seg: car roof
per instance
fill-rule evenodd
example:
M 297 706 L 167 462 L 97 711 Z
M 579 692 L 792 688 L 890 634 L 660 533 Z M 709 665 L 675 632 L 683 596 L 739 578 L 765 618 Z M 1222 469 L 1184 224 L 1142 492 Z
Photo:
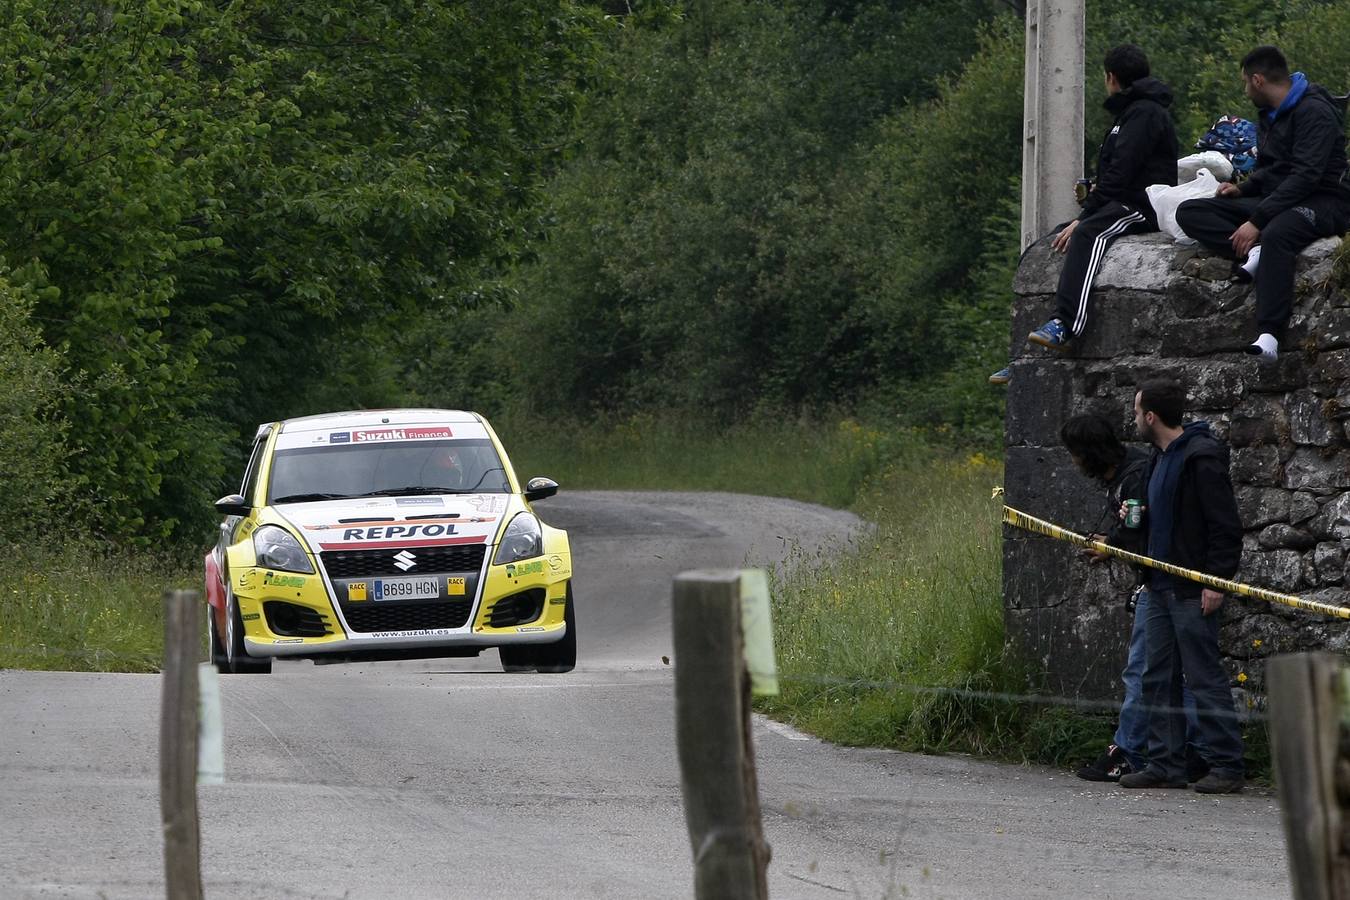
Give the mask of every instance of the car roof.
M 291 418 L 277 423 L 283 432 L 325 431 L 335 429 L 354 429 L 384 425 L 478 423 L 483 420 L 475 413 L 466 411 L 423 408 L 406 409 L 354 410 Z M 259 427 L 260 434 L 271 425 L 265 424 Z

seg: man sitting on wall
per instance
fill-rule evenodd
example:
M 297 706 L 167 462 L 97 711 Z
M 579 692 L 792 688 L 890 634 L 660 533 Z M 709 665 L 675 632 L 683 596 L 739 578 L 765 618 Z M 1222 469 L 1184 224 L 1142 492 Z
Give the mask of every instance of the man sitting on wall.
M 1234 270 L 1237 280 L 1255 279 L 1257 330 L 1259 334 L 1247 352 L 1274 362 L 1292 312 L 1295 262 L 1299 253 L 1317 238 L 1345 233 L 1350 220 L 1350 189 L 1342 118 L 1327 89 L 1309 82 L 1300 71 L 1290 75 L 1284 54 L 1274 46 L 1258 46 L 1241 61 L 1245 93 L 1259 109 L 1257 159 L 1253 174 L 1239 185 L 1223 183 L 1215 198 L 1186 201 L 1177 210 L 1177 222 L 1186 234 L 1218 253 L 1243 263 Z
M 1067 256 L 1056 291 L 1056 316 L 1027 336 L 1031 343 L 1062 350 L 1087 327 L 1092 286 L 1108 246 L 1121 235 L 1156 231 L 1158 226 L 1145 189 L 1152 184 L 1176 185 L 1178 142 L 1168 107 L 1173 99 L 1169 86 L 1150 76 L 1149 60 L 1139 47 L 1128 43 L 1109 50 L 1104 59 L 1104 78 L 1108 95 L 1104 106 L 1116 116 L 1099 149 L 1096 182 L 1081 203 L 1083 210 L 1078 218 L 1056 229 L 1052 247 Z M 990 383 L 1005 384 L 1011 379 L 1007 366 L 989 377 Z

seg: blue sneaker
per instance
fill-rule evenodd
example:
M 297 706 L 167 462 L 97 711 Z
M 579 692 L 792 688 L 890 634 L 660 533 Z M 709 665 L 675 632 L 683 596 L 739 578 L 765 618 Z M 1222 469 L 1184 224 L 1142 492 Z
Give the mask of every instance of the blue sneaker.
M 1058 319 L 1052 319 L 1045 324 L 1028 335 L 1028 340 L 1033 343 L 1053 349 L 1064 349 L 1071 340 L 1071 335 L 1063 323 Z
M 1009 383 L 1011 376 L 1010 367 L 1004 367 L 989 376 L 988 380 L 990 384 L 999 385 L 1005 385 Z

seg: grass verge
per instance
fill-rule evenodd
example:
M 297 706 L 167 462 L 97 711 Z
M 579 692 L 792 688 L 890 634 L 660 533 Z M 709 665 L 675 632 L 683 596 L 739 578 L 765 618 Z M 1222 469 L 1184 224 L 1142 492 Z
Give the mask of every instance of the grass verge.
M 140 551 L 104 552 L 73 546 L 64 549 L 38 552 L 12 547 L 6 549 L 7 563 L 0 575 L 0 668 L 78 671 L 158 672 L 163 656 L 162 592 L 171 587 L 200 586 L 199 568 L 181 560 Z
M 614 423 L 536 426 L 507 420 L 498 427 L 520 477 L 546 473 L 567 487 L 627 490 L 679 490 L 724 491 L 790 498 L 840 508 L 852 506 L 867 482 L 891 460 L 919 452 L 924 443 L 913 431 L 870 429 L 850 419 L 829 423 L 788 418 L 763 418 L 723 430 L 683 419 L 640 415 Z
M 856 505 L 876 530 L 860 545 L 843 554 L 821 555 L 776 588 L 774 625 L 784 693 L 763 705 L 764 710 L 810 732 L 844 744 L 892 746 L 922 750 L 967 749 L 983 753 L 1005 753 L 1017 741 L 1025 718 L 1014 705 L 978 698 L 1017 691 L 1020 672 L 1004 658 L 1000 568 L 1001 536 L 998 505 L 990 500 L 991 487 L 1000 483 L 1002 466 L 980 454 L 954 458 L 930 451 L 908 453 L 892 461 L 870 480 Z

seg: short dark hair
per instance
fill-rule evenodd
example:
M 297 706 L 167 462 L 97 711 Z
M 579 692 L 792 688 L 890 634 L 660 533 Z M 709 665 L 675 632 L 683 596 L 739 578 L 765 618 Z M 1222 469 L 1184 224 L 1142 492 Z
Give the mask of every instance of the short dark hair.
M 1178 427 L 1181 423 L 1187 400 L 1185 390 L 1175 380 L 1168 378 L 1154 378 L 1141 383 L 1138 390 L 1140 408 L 1145 412 L 1152 412 L 1166 425 L 1173 428 Z
M 1147 56 L 1141 48 L 1133 44 L 1123 44 L 1108 50 L 1103 63 L 1105 72 L 1115 75 L 1123 89 L 1129 87 L 1133 82 L 1150 74 L 1150 66 Z
M 1060 430 L 1060 437 L 1066 449 L 1080 461 L 1083 469 L 1090 477 L 1105 479 L 1108 472 L 1118 467 L 1126 458 L 1126 449 L 1111 423 L 1101 414 L 1086 413 L 1074 416 L 1064 422 Z
M 1242 60 L 1242 71 L 1249 77 L 1256 74 L 1260 74 L 1270 81 L 1282 82 L 1288 80 L 1290 75 L 1287 60 L 1283 53 L 1276 47 L 1272 45 L 1262 45 L 1251 50 Z

